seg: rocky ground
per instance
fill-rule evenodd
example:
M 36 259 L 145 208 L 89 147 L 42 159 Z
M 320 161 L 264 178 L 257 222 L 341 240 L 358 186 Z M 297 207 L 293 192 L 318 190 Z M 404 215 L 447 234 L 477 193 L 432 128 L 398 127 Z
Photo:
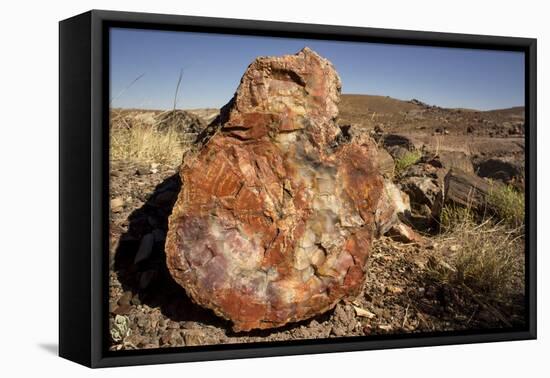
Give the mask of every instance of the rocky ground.
M 180 186 L 175 167 L 166 165 L 149 165 L 125 163 L 113 161 L 111 170 L 110 295 L 110 311 L 112 342 L 111 350 L 270 341 L 434 331 L 449 331 L 522 326 L 523 322 L 522 289 L 521 269 L 523 257 L 518 258 L 518 296 L 507 305 L 496 308 L 492 305 L 449 285 L 444 285 L 431 279 L 429 266 L 435 262 L 445 264 L 446 256 L 461 242 L 433 236 L 427 246 L 403 243 L 384 237 L 375 241 L 372 255 L 368 263 L 368 277 L 362 294 L 353 301 L 338 304 L 334 310 L 312 319 L 273 330 L 233 333 L 230 324 L 192 302 L 171 277 L 165 265 L 164 244 L 168 217 Z
M 485 112 L 463 109 L 444 109 L 415 100 L 403 101 L 380 96 L 344 95 L 340 106 L 339 126 L 347 133 L 369 133 L 380 147 L 380 164 L 385 176 L 406 198 L 407 222 L 422 236 L 421 240 L 388 233 L 375 240 L 367 268 L 367 278 L 360 295 L 352 300 L 339 303 L 334 309 L 311 319 L 274 329 L 239 333 L 232 331 L 231 324 L 192 302 L 168 272 L 164 248 L 167 230 L 167 221 L 181 186 L 177 173 L 178 163 L 168 161 L 161 164 L 149 159 L 112 159 L 110 173 L 110 240 L 109 313 L 112 350 L 276 341 L 322 338 L 521 327 L 525 324 L 524 303 L 524 252 L 519 246 L 509 261 L 510 290 L 505 298 L 493 299 L 462 285 L 453 284 L 434 276 L 434 272 L 452 268 L 453 258 L 465 242 L 459 234 L 444 234 L 433 220 L 441 217 L 442 196 L 448 188 L 450 169 L 460 169 L 454 181 L 485 195 L 488 183 L 506 184 L 521 192 L 524 185 L 524 132 L 523 107 Z M 197 109 L 187 112 L 169 112 L 114 109 L 112 115 L 112 127 L 127 131 L 137 125 L 162 129 L 168 123 L 179 123 L 177 131 L 193 138 L 217 113 L 212 109 Z M 459 203 L 462 188 L 460 184 L 452 194 Z M 496 238 L 508 237 L 498 228 Z M 515 236 L 520 247 L 522 237 Z

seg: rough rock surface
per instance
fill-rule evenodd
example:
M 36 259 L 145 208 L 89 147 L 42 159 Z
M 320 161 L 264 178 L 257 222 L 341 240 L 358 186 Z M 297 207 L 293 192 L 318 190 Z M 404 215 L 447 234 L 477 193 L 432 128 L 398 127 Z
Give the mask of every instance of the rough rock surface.
M 501 181 L 507 184 L 516 183 L 523 183 L 525 178 L 524 163 L 515 159 L 491 158 L 480 161 L 477 167 L 477 174 L 481 177 L 485 177 Z
M 445 201 L 474 209 L 480 211 L 485 211 L 487 206 L 487 198 L 492 188 L 490 183 L 479 177 L 473 174 L 467 173 L 453 167 L 448 173 L 445 178 Z M 492 185 L 497 185 L 496 182 Z
M 167 265 L 172 276 L 197 303 L 232 321 L 236 331 L 277 327 L 291 322 L 309 318 L 332 308 L 342 299 L 358 294 L 365 279 L 365 266 L 375 228 L 375 213 L 384 185 L 376 161 L 376 146 L 366 138 L 355 139 L 345 135 L 335 122 L 340 96 L 340 80 L 331 63 L 307 48 L 292 56 L 258 58 L 247 69 L 234 98 L 222 112 L 219 127 L 206 142 L 184 156 L 180 172 L 182 187 L 170 218 L 166 245 Z
M 443 168 L 447 171 L 453 168 L 457 168 L 465 172 L 470 173 L 474 173 L 474 168 L 472 163 L 469 157 L 464 152 L 460 151 L 439 151 L 438 156 Z
M 384 148 L 379 148 L 377 157 L 380 170 L 384 177 L 389 178 L 393 177 L 395 170 L 395 163 L 393 158 Z
M 436 159 L 432 159 L 428 163 L 420 162 L 409 167 L 402 172 L 399 181 L 399 187 L 410 197 L 411 215 L 410 220 L 416 229 L 423 230 L 427 230 L 437 226 L 437 223 L 443 203 L 443 185 L 445 170 L 441 165 L 440 161 Z
M 410 199 L 408 195 L 400 190 L 395 184 L 388 180 L 384 180 L 384 187 L 375 215 L 375 219 L 377 231 L 377 235 L 381 236 L 385 234 L 395 225 L 399 224 L 403 220 L 407 220 L 410 216 L 411 212 Z

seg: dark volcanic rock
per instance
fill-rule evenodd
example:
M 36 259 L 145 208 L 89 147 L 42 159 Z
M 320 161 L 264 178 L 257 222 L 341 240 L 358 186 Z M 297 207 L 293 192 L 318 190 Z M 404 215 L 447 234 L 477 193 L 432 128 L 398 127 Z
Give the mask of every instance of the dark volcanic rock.
M 409 153 L 408 149 L 402 146 L 396 145 L 392 146 L 384 147 L 393 159 L 401 159 Z
M 232 101 L 222 110 L 217 131 L 209 131 L 210 138 L 201 140 L 197 147 L 185 155 L 180 171 L 182 187 L 170 218 L 166 243 L 167 265 L 175 281 L 183 287 L 194 301 L 213 310 L 216 314 L 232 321 L 236 331 L 275 327 L 314 316 L 333 308 L 341 299 L 358 295 L 365 278 L 365 267 L 375 226 L 374 215 L 383 189 L 383 180 L 378 170 L 376 146 L 367 138 L 346 138 L 336 123 L 340 93 L 340 80 L 331 63 L 307 48 L 292 56 L 258 58 L 248 68 Z
M 479 176 L 499 180 L 505 183 L 520 182 L 524 182 L 524 167 L 522 163 L 517 161 L 494 158 L 484 160 L 478 163 L 477 167 L 477 172 Z
M 381 142 L 384 147 L 389 149 L 391 147 L 399 147 L 404 148 L 411 151 L 416 149 L 415 144 L 412 139 L 404 135 L 396 134 L 388 134 L 383 136 Z
M 204 130 L 207 125 L 205 121 L 198 116 L 188 111 L 176 109 L 176 110 L 169 111 L 161 114 L 157 117 L 158 129 L 162 131 L 167 130 L 171 128 L 181 133 L 192 133 L 197 134 Z

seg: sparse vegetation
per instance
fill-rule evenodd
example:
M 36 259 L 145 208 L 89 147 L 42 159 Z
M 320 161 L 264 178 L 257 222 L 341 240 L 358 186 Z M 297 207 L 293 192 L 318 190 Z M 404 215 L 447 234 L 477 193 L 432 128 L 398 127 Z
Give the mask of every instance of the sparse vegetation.
M 421 158 L 422 156 L 422 152 L 418 150 L 408 151 L 402 158 L 396 160 L 395 163 L 395 173 L 398 175 L 406 169 L 412 165 L 416 164 Z
M 148 125 L 143 124 L 130 127 L 111 127 L 111 141 L 110 152 L 112 160 L 118 160 L 151 163 L 165 163 L 174 165 L 178 165 L 181 159 L 184 149 L 184 144 L 180 139 L 175 131 L 171 127 L 164 131 L 159 131 L 156 127 Z
M 175 166 L 180 164 L 183 153 L 200 132 L 206 127 L 206 123 L 199 117 L 189 112 L 182 110 L 156 111 L 146 111 L 119 109 L 112 109 L 110 120 L 110 146 L 111 160 L 139 163 L 160 163 Z
M 443 233 L 447 232 L 448 233 L 452 231 L 465 225 L 469 225 L 473 223 L 475 219 L 475 215 L 473 211 L 469 208 L 451 204 L 449 204 L 442 208 L 440 219 L 440 226 Z
M 516 230 L 510 229 L 509 224 L 495 223 L 493 219 L 486 219 L 480 222 L 476 222 L 476 216 L 469 208 L 446 206 L 443 210 L 441 216 L 441 225 L 442 233 L 440 237 L 441 247 L 447 251 L 448 259 L 444 262 L 433 260 L 429 265 L 429 275 L 438 282 L 456 287 L 462 287 L 476 295 L 491 301 L 505 297 L 514 281 L 514 275 L 523 264 L 522 245 L 523 241 L 517 234 Z
M 295 329 L 285 328 L 261 337 L 263 341 L 324 337 L 497 328 L 524 325 L 524 280 L 525 276 L 523 219 L 525 215 L 523 194 L 512 187 L 501 187 L 488 195 L 485 189 L 479 201 L 483 206 L 464 207 L 442 198 L 446 188 L 441 179 L 454 160 L 441 158 L 444 153 L 464 152 L 466 162 L 471 162 L 473 151 L 483 151 L 483 159 L 508 155 L 522 158 L 515 137 L 498 138 L 502 122 L 518 118 L 518 108 L 509 116 L 496 112 L 471 112 L 425 106 L 418 102 L 406 102 L 379 96 L 344 95 L 340 121 L 342 125 L 352 124 L 354 129 L 364 133 L 377 126 L 378 137 L 394 133 L 416 141 L 401 147 L 408 148 L 423 145 L 421 149 L 402 154 L 403 150 L 385 147 L 381 137 L 378 145 L 393 157 L 396 169 L 386 177 L 411 198 L 412 186 L 405 186 L 407 178 L 415 178 L 417 185 L 434 181 L 421 190 L 429 195 L 434 194 L 435 207 L 428 201 L 404 213 L 403 221 L 423 237 L 420 242 L 405 242 L 384 236 L 374 239 L 368 266 L 369 276 L 363 293 L 351 303 L 341 303 L 321 321 L 314 320 Z M 166 222 L 176 198 L 180 182 L 174 171 L 180 163 L 183 153 L 204 125 L 194 120 L 191 111 L 176 109 L 168 110 L 112 109 L 111 124 L 111 168 L 116 173 L 111 176 L 112 255 L 119 274 L 111 274 L 110 305 L 117 311 L 110 314 L 113 348 L 134 349 L 198 343 L 246 342 L 257 339 L 256 335 L 230 335 L 213 314 L 207 315 L 189 334 L 184 327 L 181 334 L 168 328 L 177 325 L 164 310 L 180 300 L 180 291 L 166 290 L 162 283 L 167 282 L 169 273 L 165 266 L 163 243 L 154 243 L 152 258 L 135 269 L 135 259 L 126 259 L 129 253 L 137 254 L 141 243 L 134 242 L 155 236 Z M 177 309 L 183 313 L 194 313 L 195 305 L 188 300 Z M 154 271 L 154 285 L 141 288 L 149 273 Z M 444 127 L 451 131 L 449 135 L 433 134 L 436 127 Z M 130 306 L 119 305 L 126 296 L 139 298 L 139 303 L 130 299 Z M 467 135 L 466 127 L 475 127 L 474 132 Z M 153 163 L 161 163 L 159 168 L 147 168 Z M 126 232 L 133 238 L 125 245 Z M 117 226 L 128 221 L 128 229 Z M 121 319 L 120 311 L 125 311 L 127 319 Z M 418 135 L 423 136 L 422 143 L 415 140 Z M 149 324 L 165 324 L 154 329 Z M 493 131 L 497 137 L 485 138 Z M 442 125 L 441 116 L 448 120 Z M 435 223 L 439 218 L 440 228 Z
M 515 228 L 522 227 L 525 221 L 525 196 L 510 185 L 504 186 L 496 186 L 490 191 L 487 199 L 489 207 L 495 212 L 497 217 L 509 225 L 510 227 Z

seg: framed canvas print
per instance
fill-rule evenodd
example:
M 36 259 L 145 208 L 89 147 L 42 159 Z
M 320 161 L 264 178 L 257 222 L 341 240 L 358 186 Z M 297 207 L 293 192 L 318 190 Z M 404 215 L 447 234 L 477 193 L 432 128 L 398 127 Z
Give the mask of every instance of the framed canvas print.
M 528 339 L 536 338 L 536 179 L 535 175 L 536 95 L 536 40 L 532 39 L 101 11 L 92 11 L 60 22 L 60 273 L 59 344 L 60 356 L 91 367 L 144 364 Z

